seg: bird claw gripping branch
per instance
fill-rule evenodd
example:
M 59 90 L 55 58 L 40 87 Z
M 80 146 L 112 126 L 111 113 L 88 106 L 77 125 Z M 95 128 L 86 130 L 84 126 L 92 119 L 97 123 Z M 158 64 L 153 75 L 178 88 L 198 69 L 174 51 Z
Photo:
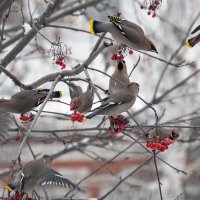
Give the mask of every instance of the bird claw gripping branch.
M 118 133 L 123 131 L 128 123 L 129 123 L 129 120 L 127 119 L 122 115 L 118 115 L 117 118 L 112 117 L 114 116 L 109 117 L 110 122 L 110 126 L 109 129 L 112 136 L 114 136 Z

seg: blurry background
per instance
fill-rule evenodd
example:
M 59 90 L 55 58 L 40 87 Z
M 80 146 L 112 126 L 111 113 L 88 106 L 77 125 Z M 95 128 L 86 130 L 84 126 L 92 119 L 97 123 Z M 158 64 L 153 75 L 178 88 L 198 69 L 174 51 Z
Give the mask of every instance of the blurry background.
M 157 161 L 162 187 L 163 199 L 174 199 L 196 200 L 200 199 L 199 142 L 200 113 L 199 94 L 199 80 L 200 47 L 198 43 L 194 48 L 188 49 L 184 44 L 185 37 L 193 37 L 189 33 L 200 24 L 199 12 L 200 4 L 198 0 L 184 1 L 180 0 L 172 1 L 163 0 L 158 10 L 155 18 L 147 14 L 147 10 L 140 8 L 141 4 L 152 2 L 150 1 L 128 0 L 124 1 L 114 0 L 58 0 L 54 11 L 51 15 L 48 22 L 39 32 L 52 42 L 56 42 L 58 38 L 71 49 L 71 53 L 67 62 L 67 70 L 71 69 L 77 65 L 83 63 L 89 56 L 98 38 L 80 30 L 89 31 L 89 19 L 93 18 L 100 21 L 108 21 L 107 15 L 121 13 L 121 17 L 131 21 L 141 26 L 146 34 L 156 45 L 159 54 L 149 53 L 145 55 L 136 51 L 125 58 L 129 73 L 140 57 L 140 61 L 130 79 L 140 84 L 139 95 L 147 102 L 152 104 L 157 112 L 161 125 L 171 128 L 175 127 L 179 129 L 180 135 L 177 141 L 166 151 L 158 156 L 167 162 Z M 49 102 L 45 107 L 44 111 L 50 111 L 54 113 L 42 113 L 33 130 L 27 144 L 23 149 L 21 159 L 23 164 L 34 159 L 33 155 L 40 157 L 43 153 L 53 155 L 55 159 L 53 165 L 55 169 L 75 183 L 81 182 L 80 186 L 86 193 L 75 192 L 69 193 L 68 198 L 72 195 L 74 199 L 83 198 L 100 198 L 117 184 L 123 178 L 143 164 L 152 155 L 124 134 L 119 134 L 115 137 L 111 137 L 108 130 L 109 125 L 107 121 L 100 124 L 102 117 L 96 117 L 88 121 L 72 123 L 69 117 L 70 113 L 69 106 L 58 102 Z M 0 57 L 3 65 L 6 57 L 18 43 L 23 40 L 32 23 L 41 15 L 48 5 L 48 1 L 36 0 L 17 0 L 13 1 L 1 0 L 0 5 L 1 29 Z M 51 48 L 51 44 L 38 33 L 18 54 L 15 59 L 11 59 L 6 69 L 16 76 L 23 84 L 30 84 L 36 80 L 48 74 L 60 71 L 60 67 L 52 63 L 53 56 L 43 55 L 38 49 L 42 48 L 46 53 Z M 137 200 L 148 199 L 155 200 L 160 198 L 157 179 L 153 160 L 151 160 L 118 186 L 106 199 L 132 199 Z M 0 120 L 0 174 L 0 194 L 3 195 L 3 185 L 9 180 L 9 171 L 12 161 L 16 157 L 20 142 L 15 140 L 21 125 L 18 115 L 0 114 Z M 136 103 L 130 111 L 141 126 L 155 126 L 155 116 L 153 111 L 138 98 Z M 104 50 L 89 66 L 107 73 L 111 75 L 114 71 L 115 61 L 110 60 L 115 47 L 111 47 Z M 1 73 L 0 78 L 0 98 L 7 98 L 21 90 L 8 77 Z M 109 78 L 100 73 L 88 70 L 93 82 L 104 89 L 108 89 Z M 130 127 L 125 131 L 145 146 L 144 137 L 132 119 L 130 121 Z M 49 198 L 63 198 L 68 190 L 52 187 L 45 188 Z M 60 81 L 54 90 L 63 90 L 63 102 L 70 102 L 68 86 Z M 87 84 L 81 81 L 75 83 L 86 89 Z M 167 63 L 168 62 L 185 65 L 178 68 Z M 40 87 L 44 88 L 50 88 L 52 83 L 48 82 Z M 76 76 L 85 79 L 85 75 L 82 73 Z M 66 27 L 76 28 L 80 31 L 71 30 Z M 99 90 L 101 97 L 105 96 L 104 92 Z M 148 55 L 161 58 L 163 62 Z M 40 195 L 44 196 L 44 191 L 40 190 Z M 51 27 L 47 25 L 55 25 L 61 27 Z M 94 101 L 98 101 L 96 95 Z M 179 171 L 183 170 L 187 175 Z M 101 165 L 105 166 L 98 170 Z M 111 38 L 110 34 L 105 35 Z M 95 170 L 93 174 L 88 176 Z M 110 161 L 115 156 L 117 157 Z

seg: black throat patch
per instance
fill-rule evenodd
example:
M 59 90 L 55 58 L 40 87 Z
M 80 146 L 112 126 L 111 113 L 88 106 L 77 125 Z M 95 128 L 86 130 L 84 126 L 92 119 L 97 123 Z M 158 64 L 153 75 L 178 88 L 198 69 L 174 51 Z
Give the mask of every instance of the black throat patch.
M 121 70 L 119 71 L 123 70 L 123 64 L 124 63 L 120 62 L 118 64 L 118 70 Z

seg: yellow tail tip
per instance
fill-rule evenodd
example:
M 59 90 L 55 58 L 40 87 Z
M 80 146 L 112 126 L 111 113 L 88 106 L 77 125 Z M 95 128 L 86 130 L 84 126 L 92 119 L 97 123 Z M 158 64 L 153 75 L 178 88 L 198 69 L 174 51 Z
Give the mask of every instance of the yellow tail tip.
M 4 188 L 11 192 L 14 190 L 11 188 L 9 187 L 11 186 L 5 185 L 4 184 Z
M 63 96 L 63 95 L 62 91 L 59 91 L 60 97 L 61 99 Z
M 90 19 L 90 33 L 93 35 L 95 35 L 95 32 L 93 27 L 94 25 L 94 19 Z
M 185 42 L 185 43 L 188 48 L 192 48 L 192 47 L 189 42 L 187 38 Z
M 83 120 L 88 120 L 88 118 L 86 117 L 84 117 Z
M 43 91 L 45 89 L 41 88 L 36 88 L 35 90 L 39 91 Z

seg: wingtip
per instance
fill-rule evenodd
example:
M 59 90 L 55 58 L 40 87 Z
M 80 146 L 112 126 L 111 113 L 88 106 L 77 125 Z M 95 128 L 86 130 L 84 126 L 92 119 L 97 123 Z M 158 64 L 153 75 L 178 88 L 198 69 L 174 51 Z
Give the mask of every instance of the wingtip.
M 94 19 L 90 19 L 90 31 L 91 35 L 95 35 L 94 26 Z
M 186 39 L 185 43 L 188 48 L 192 48 L 192 46 L 190 44 L 188 39 Z

